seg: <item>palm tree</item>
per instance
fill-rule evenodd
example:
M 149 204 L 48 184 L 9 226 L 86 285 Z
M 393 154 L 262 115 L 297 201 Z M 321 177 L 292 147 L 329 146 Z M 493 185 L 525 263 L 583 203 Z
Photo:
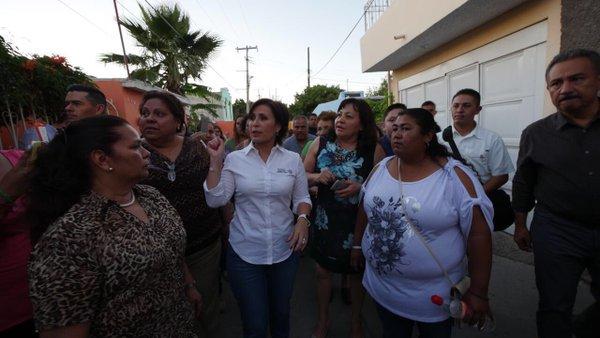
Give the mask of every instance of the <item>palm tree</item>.
M 131 74 L 131 78 L 141 80 L 166 89 L 174 93 L 180 94 L 191 93 L 206 98 L 212 95 L 207 87 L 191 83 L 190 80 L 201 81 L 201 72 L 205 69 L 209 56 L 223 43 L 218 37 L 207 32 L 191 31 L 190 18 L 176 5 L 170 7 L 166 5 L 161 5 L 147 9 L 138 4 L 141 10 L 142 18 L 141 22 L 126 18 L 120 22 L 143 49 L 141 55 L 127 54 L 127 60 L 135 69 Z M 123 54 L 102 54 L 100 60 L 106 63 L 112 63 L 123 64 Z

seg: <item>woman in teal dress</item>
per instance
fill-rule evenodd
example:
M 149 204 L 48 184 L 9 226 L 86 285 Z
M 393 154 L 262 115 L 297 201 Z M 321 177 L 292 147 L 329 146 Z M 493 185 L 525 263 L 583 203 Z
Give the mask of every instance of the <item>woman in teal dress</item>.
M 335 133 L 328 137 L 320 137 L 314 141 L 305 159 L 304 164 L 308 174 L 309 186 L 318 186 L 317 202 L 313 210 L 311 232 L 311 256 L 316 260 L 317 282 L 318 322 L 313 332 L 313 337 L 326 337 L 329 324 L 329 300 L 331 296 L 331 273 L 351 274 L 350 281 L 350 288 L 352 300 L 352 337 L 363 337 L 360 319 L 360 311 L 364 294 L 361 284 L 361 271 L 354 271 L 350 265 L 350 259 L 361 185 L 373 167 L 373 159 L 375 150 L 378 146 L 373 112 L 367 103 L 361 100 L 351 98 L 345 100 L 340 104 L 335 122 Z

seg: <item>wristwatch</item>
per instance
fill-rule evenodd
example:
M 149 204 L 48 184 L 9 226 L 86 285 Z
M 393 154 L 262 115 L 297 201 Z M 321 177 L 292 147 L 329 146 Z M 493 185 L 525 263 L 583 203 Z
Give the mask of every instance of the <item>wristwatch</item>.
M 307 227 L 310 227 L 311 223 L 307 215 L 308 214 L 300 214 L 299 216 L 298 214 L 298 219 L 303 218 L 306 222 Z

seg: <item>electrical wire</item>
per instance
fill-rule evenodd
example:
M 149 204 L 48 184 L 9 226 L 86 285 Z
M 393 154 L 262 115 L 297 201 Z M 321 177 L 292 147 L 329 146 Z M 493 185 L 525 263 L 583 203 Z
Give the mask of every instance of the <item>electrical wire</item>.
M 63 1 L 61 0 L 56 0 L 68 8 L 79 16 L 105 34 L 109 36 L 111 36 L 110 34 L 101 27 L 79 12 Z
M 156 8 L 149 3 L 148 0 L 144 0 L 154 11 L 158 13 L 162 20 L 167 24 L 180 39 L 182 39 L 182 38 L 179 32 L 159 13 L 158 12 Z M 229 87 L 234 88 L 234 86 L 228 81 L 213 67 L 207 62 L 206 61 L 206 65 L 220 77 Z M 165 40 L 156 33 L 148 28 L 148 31 L 156 36 L 160 39 L 161 39 Z M 131 14 L 135 16 L 133 13 L 123 6 L 123 4 L 117 0 L 117 2 Z
M 370 0 L 370 1 L 365 7 L 361 15 L 350 31 L 336 50 L 326 63 L 315 73 L 312 75 L 314 76 L 318 75 L 334 58 L 341 49 L 345 43 L 354 31 L 365 15 L 365 14 L 370 7 L 374 0 Z

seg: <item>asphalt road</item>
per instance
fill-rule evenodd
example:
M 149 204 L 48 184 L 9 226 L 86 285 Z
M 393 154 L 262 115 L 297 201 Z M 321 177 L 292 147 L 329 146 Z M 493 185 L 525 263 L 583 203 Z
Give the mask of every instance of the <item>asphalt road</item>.
M 531 255 L 519 252 L 513 244 L 508 235 L 495 233 L 494 240 L 495 251 L 489 294 L 492 308 L 496 321 L 496 330 L 490 334 L 483 334 L 469 328 L 455 329 L 452 336 L 468 338 L 474 337 L 523 338 L 536 337 L 535 314 L 538 298 L 534 277 Z M 303 257 L 296 281 L 292 302 L 291 337 L 309 338 L 316 321 L 316 303 L 314 263 L 309 257 Z M 339 275 L 334 278 L 334 298 L 331 305 L 332 326 L 328 338 L 349 337 L 350 307 L 343 304 L 339 291 Z M 223 298 L 225 305 L 221 318 L 222 338 L 235 338 L 242 337 L 241 321 L 235 301 L 227 284 L 225 282 Z M 367 298 L 363 312 L 365 333 L 367 337 L 381 337 L 381 328 L 372 301 Z M 593 302 L 588 283 L 581 282 L 579 287 L 576 306 L 574 312 L 578 313 Z

